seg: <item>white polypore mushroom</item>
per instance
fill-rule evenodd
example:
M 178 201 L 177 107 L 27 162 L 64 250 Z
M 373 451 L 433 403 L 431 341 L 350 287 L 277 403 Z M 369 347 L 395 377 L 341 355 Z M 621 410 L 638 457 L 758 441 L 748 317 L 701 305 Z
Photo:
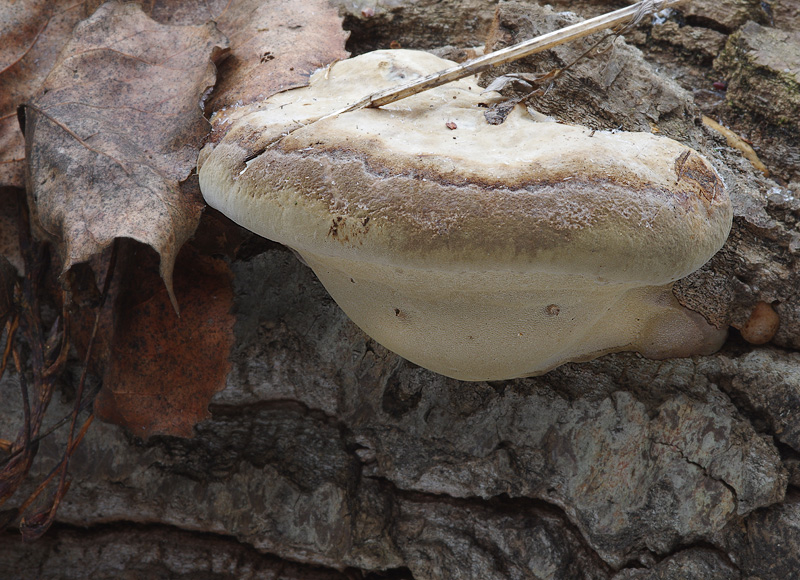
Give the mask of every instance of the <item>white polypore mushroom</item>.
M 201 154 L 200 184 L 207 202 L 247 229 L 293 248 L 303 257 L 348 316 L 378 342 L 411 361 L 445 375 L 466 380 L 489 380 L 541 374 L 567 361 L 584 361 L 612 351 L 633 350 L 653 359 L 711 353 L 721 345 L 726 333 L 707 324 L 703 317 L 680 306 L 671 293 L 672 283 L 698 269 L 722 246 L 731 228 L 732 210 L 724 185 L 711 165 L 696 152 L 673 140 L 648 134 L 595 131 L 582 127 L 535 122 L 522 106 L 513 111 L 502 125 L 491 126 L 484 121 L 480 87 L 464 79 L 377 109 L 363 109 L 312 122 L 370 93 L 453 64 L 423 52 L 397 50 L 372 52 L 340 63 L 311 77 L 310 86 L 275 95 L 238 120 L 222 141 Z

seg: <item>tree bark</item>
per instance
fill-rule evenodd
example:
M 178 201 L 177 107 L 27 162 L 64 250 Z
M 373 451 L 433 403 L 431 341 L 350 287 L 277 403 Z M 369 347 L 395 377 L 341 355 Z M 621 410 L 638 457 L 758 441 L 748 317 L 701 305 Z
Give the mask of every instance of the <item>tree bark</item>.
M 72 485 L 52 531 L 41 542 L 23 545 L 13 533 L 0 536 L 0 577 L 29 578 L 410 578 L 659 580 L 693 578 L 734 580 L 790 578 L 800 569 L 800 306 L 800 231 L 798 119 L 784 114 L 798 97 L 800 37 L 792 31 L 792 2 L 781 2 L 772 26 L 759 1 L 696 1 L 670 36 L 652 26 L 631 36 L 647 54 L 617 39 L 608 51 L 578 64 L 534 106 L 542 113 L 598 129 L 653 130 L 693 146 L 711 159 L 725 180 L 734 203 L 734 227 L 726 246 L 709 264 L 674 287 L 679 300 L 714 323 L 733 326 L 723 350 L 711 356 L 655 361 L 627 352 L 565 365 L 539 377 L 488 383 L 462 383 L 417 367 L 375 343 L 346 318 L 308 268 L 288 250 L 271 244 L 232 262 L 235 283 L 236 341 L 226 388 L 212 399 L 211 418 L 196 425 L 194 438 L 154 437 L 144 442 L 114 425 L 95 423 L 71 462 Z M 444 2 L 400 2 L 372 13 L 357 8 L 346 15 L 354 53 L 397 41 L 405 47 L 470 46 L 488 37 L 487 46 L 507 45 L 576 18 L 528 3 L 491 4 L 474 0 Z M 718 134 L 702 125 L 701 114 L 732 120 L 737 129 L 752 136 L 774 177 L 763 177 Z M 754 347 L 739 334 L 759 300 L 773 305 L 781 325 L 769 344 Z M 586 47 L 578 42 L 491 73 L 539 72 L 569 61 Z M 42 441 L 33 479 L 41 478 L 61 456 L 64 432 Z M 5 377 L 0 424 L 21 424 L 21 402 L 13 397 L 15 376 Z M 709 96 L 713 75 L 728 80 L 728 95 Z M 609 7 L 599 2 L 579 4 L 587 17 Z M 70 400 L 53 401 L 53 417 L 68 414 Z M 771 91 L 768 106 L 746 96 L 760 93 L 762 83 Z

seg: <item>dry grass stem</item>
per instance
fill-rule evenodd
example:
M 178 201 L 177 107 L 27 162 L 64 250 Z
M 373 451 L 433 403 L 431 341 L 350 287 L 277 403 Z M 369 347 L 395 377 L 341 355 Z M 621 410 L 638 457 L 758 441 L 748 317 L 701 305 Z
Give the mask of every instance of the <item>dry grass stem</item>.
M 687 0 L 644 0 L 624 8 L 592 18 L 465 62 L 450 68 L 415 80 L 403 85 L 369 95 L 345 108 L 325 116 L 323 119 L 367 107 L 379 107 L 462 78 L 480 73 L 491 67 L 510 62 L 592 34 L 619 25 L 631 26 L 637 24 L 643 18 L 660 10 L 678 5 Z

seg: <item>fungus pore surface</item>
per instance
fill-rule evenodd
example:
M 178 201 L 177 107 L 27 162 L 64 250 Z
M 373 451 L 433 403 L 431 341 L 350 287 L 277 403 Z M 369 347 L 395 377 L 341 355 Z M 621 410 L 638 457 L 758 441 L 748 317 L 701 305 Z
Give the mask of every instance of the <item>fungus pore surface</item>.
M 205 200 L 245 228 L 297 250 L 349 317 L 376 341 L 413 362 L 447 376 L 465 380 L 493 380 L 541 374 L 565 362 L 587 360 L 611 351 L 632 350 L 652 359 L 710 353 L 720 347 L 727 330 L 712 327 L 699 315 L 680 306 L 671 293 L 672 283 L 699 268 L 722 246 L 731 228 L 732 209 L 725 187 L 714 168 L 697 152 L 673 140 L 645 133 L 609 132 L 534 120 L 522 105 L 516 108 L 501 125 L 488 125 L 482 113 L 494 97 L 468 78 L 376 109 L 363 109 L 316 121 L 365 95 L 453 65 L 425 52 L 396 50 L 368 53 L 314 73 L 309 86 L 277 94 L 236 120 L 221 142 L 205 147 L 200 158 L 200 181 Z

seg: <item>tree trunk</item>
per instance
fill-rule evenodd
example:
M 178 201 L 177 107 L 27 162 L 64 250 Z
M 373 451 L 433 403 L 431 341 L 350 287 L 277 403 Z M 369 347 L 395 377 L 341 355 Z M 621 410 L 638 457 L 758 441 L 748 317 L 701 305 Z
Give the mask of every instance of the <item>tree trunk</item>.
M 695 1 L 682 20 L 636 30 L 630 37 L 647 55 L 618 40 L 609 51 L 577 63 L 535 106 L 543 114 L 594 128 L 653 131 L 687 143 L 710 158 L 724 179 L 734 202 L 734 226 L 726 247 L 703 268 L 674 287 L 678 300 L 718 325 L 733 325 L 723 350 L 710 356 L 654 361 L 626 352 L 562 366 L 542 376 L 501 382 L 459 382 L 415 366 L 375 343 L 346 318 L 311 272 L 285 248 L 265 244 L 232 262 L 235 283 L 236 343 L 226 389 L 217 394 L 192 439 L 157 436 L 143 442 L 117 426 L 95 422 L 71 463 L 72 484 L 52 529 L 42 541 L 23 545 L 13 533 L 0 536 L 0 578 L 232 578 L 559 579 L 786 579 L 800 571 L 800 282 L 800 221 L 798 131 L 800 46 L 798 2 L 774 2 L 774 23 L 755 0 Z M 573 18 L 530 3 L 502 3 L 497 10 L 486 0 L 399 2 L 373 13 L 356 9 L 344 19 L 353 32 L 349 49 L 358 52 L 398 42 L 405 48 L 465 47 L 480 43 L 496 49 L 568 22 Z M 721 135 L 701 124 L 701 114 L 724 120 L 752 138 L 774 178 L 761 176 Z M 780 318 L 780 329 L 766 346 L 748 344 L 740 333 L 758 302 L 770 304 Z M 490 73 L 539 72 L 564 65 L 590 45 L 586 40 Z M 40 480 L 63 453 L 64 429 L 42 442 L 32 480 Z M 21 403 L 13 374 L 4 378 L 0 424 L 21 425 Z M 555 2 L 589 17 L 610 7 L 599 2 Z M 54 418 L 70 413 L 66 394 L 51 404 Z M 727 80 L 727 96 L 711 83 Z

